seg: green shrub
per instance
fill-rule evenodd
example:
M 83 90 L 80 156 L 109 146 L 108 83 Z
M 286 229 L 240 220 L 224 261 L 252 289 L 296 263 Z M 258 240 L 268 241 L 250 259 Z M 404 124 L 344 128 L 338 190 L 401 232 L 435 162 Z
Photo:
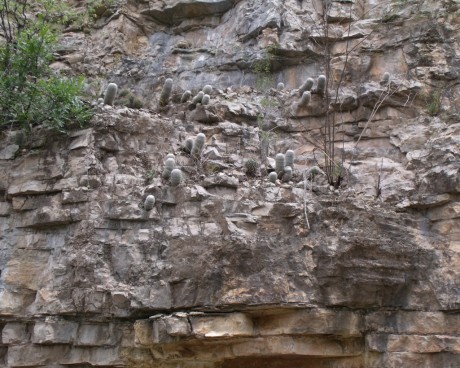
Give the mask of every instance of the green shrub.
M 47 6 L 56 6 L 52 2 L 43 0 L 34 2 L 35 6 L 42 8 L 42 14 L 32 22 L 28 17 L 21 18 L 21 8 L 26 12 L 31 11 L 30 0 L 24 0 L 19 7 L 13 6 L 11 1 L 3 1 L 0 5 L 0 17 L 5 21 L 0 24 L 0 32 L 5 36 L 5 40 L 0 46 L 0 127 L 18 126 L 27 131 L 31 126 L 41 124 L 48 128 L 63 132 L 73 123 L 84 124 L 91 118 L 92 113 L 88 106 L 84 104 L 80 97 L 83 93 L 84 83 L 83 78 L 68 78 L 55 74 L 49 66 L 53 59 L 53 53 L 58 38 L 47 18 Z

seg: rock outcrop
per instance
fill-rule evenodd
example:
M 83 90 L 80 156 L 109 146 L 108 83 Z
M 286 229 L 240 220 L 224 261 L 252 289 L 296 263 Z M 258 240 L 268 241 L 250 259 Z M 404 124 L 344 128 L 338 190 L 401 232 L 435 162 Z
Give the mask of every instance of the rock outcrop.
M 460 365 L 460 117 L 458 5 L 456 1 L 416 2 L 333 1 L 326 17 L 332 30 L 325 35 L 317 25 L 322 16 L 321 1 L 184 0 L 128 1 L 118 4 L 99 19 L 92 33 L 66 32 L 55 68 L 84 72 L 89 78 L 88 92 L 99 98 L 107 82 L 115 82 L 147 101 L 143 109 L 101 105 L 88 128 L 74 130 L 66 137 L 35 128 L 29 137 L 20 139 L 18 131 L 4 132 L 0 145 L 0 367 L 157 367 L 161 368 L 312 367 L 362 368 L 431 367 L 455 368 Z M 329 60 L 329 80 L 342 86 L 323 94 L 313 87 L 309 104 L 300 107 L 298 88 L 309 77 L 315 78 L 324 73 L 324 61 Z M 289 149 L 296 151 L 292 179 L 270 182 L 267 173 L 275 169 L 274 155 Z M 174 154 L 175 165 L 183 174 L 181 185 L 173 186 L 161 175 L 167 154 Z M 208 84 L 213 85 L 208 104 L 180 102 L 184 90 L 191 90 L 194 96 Z M 326 171 L 322 141 L 335 140 L 338 163 L 334 171 Z M 201 154 L 191 154 L 185 142 L 203 132 L 207 140 Z M 165 78 L 173 78 L 173 93 L 163 107 L 158 105 Z M 261 165 L 248 174 L 244 164 L 251 157 Z M 342 177 L 339 184 L 329 183 L 324 173 Z M 148 194 L 155 197 L 153 208 L 143 208 Z M 328 135 L 325 121 L 333 121 L 334 135 Z M 331 59 L 325 59 L 324 44 L 330 45 Z M 389 83 L 382 80 L 385 71 L 391 72 Z

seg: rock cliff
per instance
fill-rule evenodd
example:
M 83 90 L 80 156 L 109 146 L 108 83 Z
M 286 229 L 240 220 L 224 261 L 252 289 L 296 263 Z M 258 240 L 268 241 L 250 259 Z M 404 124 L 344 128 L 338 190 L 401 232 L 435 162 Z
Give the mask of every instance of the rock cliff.
M 126 1 L 114 2 L 102 10 L 89 33 L 70 28 L 64 34 L 54 69 L 88 76 L 88 91 L 97 101 L 110 81 L 142 103 L 141 109 L 100 104 L 90 126 L 72 131 L 67 137 L 36 128 L 28 138 L 15 131 L 3 132 L 0 146 L 0 367 L 132 367 L 185 368 L 288 367 L 383 368 L 398 367 L 455 368 L 460 366 L 460 68 L 459 1 L 445 1 L 196 0 Z M 295 151 L 292 176 L 269 181 L 268 172 L 275 170 L 275 154 Z M 175 166 L 182 171 L 182 183 L 173 186 L 163 173 L 167 154 L 174 154 Z M 183 91 L 190 90 L 193 97 L 206 85 L 212 85 L 209 103 L 180 102 Z M 187 151 L 186 140 L 205 134 L 204 151 L 194 155 Z M 300 103 L 299 89 L 309 76 L 315 81 L 307 104 Z M 173 80 L 172 94 L 160 104 L 160 95 L 167 77 Z M 316 80 L 326 74 L 329 88 L 322 94 Z M 156 197 L 150 211 L 144 204 L 148 195 Z

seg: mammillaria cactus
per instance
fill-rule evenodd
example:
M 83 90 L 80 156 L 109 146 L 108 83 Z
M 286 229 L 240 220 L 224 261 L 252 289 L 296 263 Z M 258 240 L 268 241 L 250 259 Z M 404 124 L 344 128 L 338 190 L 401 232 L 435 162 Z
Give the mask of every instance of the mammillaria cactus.
M 248 176 L 255 176 L 259 167 L 259 162 L 256 160 L 252 158 L 251 158 L 247 160 L 246 160 L 244 165 L 246 169 L 246 172 Z
M 287 150 L 285 154 L 285 166 L 287 167 L 289 166 L 292 170 L 294 167 L 294 162 L 295 154 L 293 150 Z
M 111 105 L 113 105 L 117 92 L 118 88 L 117 84 L 113 83 L 109 83 L 106 90 L 104 97 L 104 104 Z
M 186 90 L 182 95 L 181 99 L 181 103 L 187 102 L 190 98 L 191 96 L 191 92 L 190 90 Z
M 213 89 L 211 85 L 205 85 L 202 90 L 204 94 L 210 95 L 211 94 Z
M 191 154 L 196 157 L 200 156 L 202 151 L 204 147 L 206 137 L 205 136 L 203 133 L 199 133 L 196 138 L 193 144 L 192 151 L 191 149 Z
M 210 97 L 209 94 L 205 94 L 202 99 L 201 104 L 204 105 L 208 105 L 210 101 Z
M 187 138 L 184 144 L 184 151 L 188 152 L 186 153 L 191 153 L 193 147 L 194 141 L 192 138 L 188 138 L 188 140 Z
M 154 207 L 155 201 L 155 197 L 152 195 L 148 195 L 145 200 L 144 203 L 144 209 L 145 211 L 149 211 Z
M 285 165 L 285 155 L 281 153 L 278 153 L 275 158 L 275 170 L 278 175 L 282 173 L 283 173 Z
M 285 87 L 284 83 L 281 82 L 277 84 L 277 90 L 280 91 L 284 89 Z
M 205 92 L 201 91 L 192 99 L 192 104 L 195 105 L 201 102 L 204 95 L 204 93 Z
M 175 159 L 175 155 L 171 153 L 168 153 L 166 157 L 166 159 L 171 158 Z
M 161 92 L 160 99 L 160 106 L 165 106 L 167 105 L 172 91 L 173 81 L 171 78 L 167 78 L 169 79 L 166 79 Z
M 299 94 L 301 95 L 306 91 L 311 91 L 312 87 L 313 87 L 314 81 L 312 78 L 308 78 L 305 82 L 299 89 Z
M 310 102 L 311 96 L 311 92 L 307 91 L 306 91 L 304 92 L 303 93 L 301 99 L 299 103 L 299 106 L 302 107 L 306 107 Z
M 170 184 L 173 186 L 178 186 L 182 181 L 182 171 L 179 169 L 173 169 L 170 175 Z
M 171 157 L 169 157 L 165 162 L 165 166 L 163 171 L 162 176 L 164 179 L 169 179 L 170 176 L 175 167 L 175 159 Z
M 289 182 L 291 180 L 292 176 L 292 168 L 290 166 L 286 166 L 284 169 L 284 173 L 282 177 L 282 181 L 285 182 Z
M 270 182 L 275 183 L 276 183 L 276 179 L 277 181 L 278 176 L 276 172 L 270 172 L 269 177 Z
M 317 88 L 318 93 L 323 94 L 324 94 L 326 87 L 326 77 L 323 75 L 321 75 L 318 77 Z

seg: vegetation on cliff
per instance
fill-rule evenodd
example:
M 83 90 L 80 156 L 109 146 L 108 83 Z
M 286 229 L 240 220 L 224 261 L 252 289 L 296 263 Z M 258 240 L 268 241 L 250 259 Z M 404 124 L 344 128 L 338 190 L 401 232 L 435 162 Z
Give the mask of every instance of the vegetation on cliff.
M 53 52 L 59 36 L 56 25 L 56 20 L 65 21 L 63 10 L 64 2 L 60 1 L 42 0 L 35 1 L 27 0 L 20 2 L 13 0 L 1 0 L 0 5 L 0 30 L 3 41 L 0 45 L 0 127 L 18 126 L 28 131 L 31 126 L 41 124 L 54 130 L 67 131 L 67 126 L 73 123 L 83 124 L 91 118 L 92 112 L 82 99 L 84 79 L 67 77 L 56 74 L 50 66 L 53 59 Z

